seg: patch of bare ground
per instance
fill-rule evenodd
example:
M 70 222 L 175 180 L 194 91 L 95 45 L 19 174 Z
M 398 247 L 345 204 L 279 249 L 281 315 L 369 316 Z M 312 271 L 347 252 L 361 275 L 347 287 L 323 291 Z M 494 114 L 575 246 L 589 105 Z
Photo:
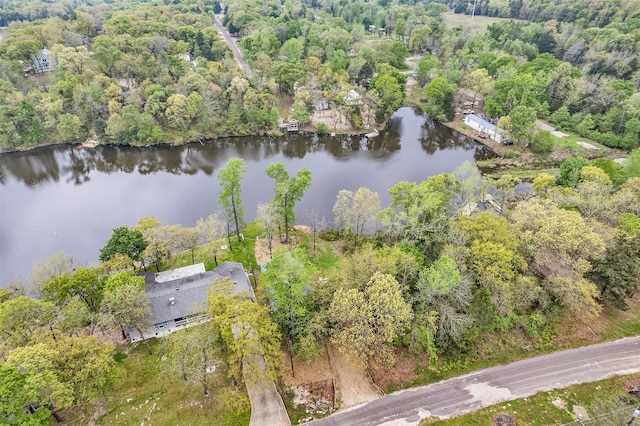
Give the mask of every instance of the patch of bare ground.
M 416 380 L 418 376 L 416 372 L 419 367 L 420 362 L 419 358 L 408 354 L 406 348 L 395 348 L 395 364 L 390 367 L 377 367 L 370 369 L 371 376 L 376 385 L 385 390 L 396 388 L 402 389 Z
M 378 398 L 380 395 L 371 382 L 364 366 L 358 364 L 351 360 L 343 354 L 333 345 L 328 345 L 328 351 L 335 376 L 338 399 L 340 402 L 340 408 L 347 408 Z

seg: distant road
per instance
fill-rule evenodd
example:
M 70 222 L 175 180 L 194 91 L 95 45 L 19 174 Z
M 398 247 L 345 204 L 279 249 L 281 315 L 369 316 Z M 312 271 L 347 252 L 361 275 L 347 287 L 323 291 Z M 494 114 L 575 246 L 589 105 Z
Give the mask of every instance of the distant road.
M 630 374 L 640 372 L 640 336 L 616 341 L 552 353 L 478 371 L 422 387 L 397 392 L 310 423 L 314 426 L 345 425 L 353 426 L 376 425 L 416 425 L 423 418 L 430 416 L 445 418 L 463 414 L 507 400 L 516 399 L 554 388 L 565 387 L 572 384 L 597 381 L 615 375 Z
M 214 26 L 222 36 L 227 43 L 231 49 L 234 55 L 236 60 L 240 66 L 247 74 L 253 73 L 250 67 L 244 60 L 241 52 L 237 45 L 236 41 L 230 35 L 227 30 L 220 22 L 217 15 L 214 18 Z

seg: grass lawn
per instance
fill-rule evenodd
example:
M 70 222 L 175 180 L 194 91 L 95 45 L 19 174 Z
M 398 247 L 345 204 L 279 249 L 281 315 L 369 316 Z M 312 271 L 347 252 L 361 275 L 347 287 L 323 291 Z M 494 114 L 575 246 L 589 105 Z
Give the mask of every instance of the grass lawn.
M 121 346 L 121 352 L 117 357 L 125 371 L 123 378 L 105 399 L 91 408 L 92 413 L 86 414 L 79 412 L 61 413 L 66 425 L 88 424 L 90 416 L 98 425 L 138 426 L 143 424 L 154 425 L 223 425 L 236 426 L 249 424 L 250 408 L 246 392 L 233 391 L 223 371 L 212 373 L 218 375 L 216 384 L 212 387 L 211 396 L 204 397 L 201 388 L 189 386 L 183 381 L 168 374 L 163 368 L 163 362 L 158 352 L 159 342 L 157 338 L 150 341 L 154 355 L 148 355 L 146 348 L 143 344 L 132 347 L 128 345 Z
M 469 414 L 445 420 L 423 420 L 420 425 L 457 426 L 482 426 L 494 424 L 491 421 L 501 414 L 507 414 L 515 420 L 517 425 L 527 425 L 536 426 L 557 425 L 569 423 L 579 425 L 580 423 L 574 423 L 580 410 L 575 406 L 584 407 L 591 418 L 602 421 L 595 424 L 621 425 L 630 420 L 634 409 L 639 405 L 640 399 L 635 398 L 624 391 L 625 384 L 640 382 L 640 374 L 626 376 L 621 376 L 596 382 L 570 386 L 566 388 L 539 393 L 530 397 L 497 404 Z M 584 425 L 594 424 L 585 420 Z
M 472 18 L 470 15 L 456 14 L 452 11 L 447 11 L 444 15 L 445 22 L 448 28 L 452 28 L 461 27 L 467 30 L 473 34 L 486 31 L 488 26 L 494 23 L 500 22 L 511 21 L 526 22 L 507 18 L 489 17 L 476 15 Z
M 196 247 L 193 254 L 193 258 L 190 250 L 185 251 L 178 253 L 173 256 L 171 265 L 164 265 L 164 270 L 167 270 L 197 263 L 204 262 L 207 271 L 216 267 L 215 260 L 219 264 L 225 261 L 233 261 L 242 263 L 246 271 L 250 273 L 251 269 L 257 267 L 255 256 L 255 243 L 256 237 L 261 233 L 259 223 L 254 221 L 245 227 L 242 234 L 244 238 L 242 242 L 238 242 L 237 236 L 232 235 L 230 239 L 226 238 L 222 238 L 213 243 Z

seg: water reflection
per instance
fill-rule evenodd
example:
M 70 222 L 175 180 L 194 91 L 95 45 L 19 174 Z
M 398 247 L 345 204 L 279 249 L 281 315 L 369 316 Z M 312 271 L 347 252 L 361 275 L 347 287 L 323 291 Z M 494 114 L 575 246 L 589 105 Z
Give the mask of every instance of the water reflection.
M 388 202 L 388 189 L 399 181 L 421 181 L 434 174 L 453 171 L 462 161 L 487 158 L 493 154 L 486 147 L 435 123 L 413 109 L 403 108 L 394 115 L 388 127 L 376 138 L 293 135 L 281 137 L 225 138 L 178 147 L 162 146 L 147 148 L 110 146 L 79 150 L 71 146 L 48 147 L 30 152 L 0 155 L 0 285 L 5 285 L 12 279 L 29 274 L 34 262 L 62 250 L 79 261 L 93 262 L 114 228 L 121 225 L 134 225 L 140 217 L 154 215 L 166 223 L 193 226 L 198 218 L 206 216 L 218 208 L 215 201 L 218 193 L 217 171 L 233 156 L 245 159 L 248 171 L 243 181 L 243 197 L 246 220 L 253 220 L 257 203 L 269 201 L 273 195 L 273 182 L 263 173 L 269 164 L 280 160 L 292 174 L 304 166 L 312 171 L 312 185 L 296 208 L 297 217 L 303 223 L 307 212 L 313 209 L 332 223 L 332 209 L 337 193 L 342 189 L 357 190 L 361 185 L 379 193 L 384 204 Z

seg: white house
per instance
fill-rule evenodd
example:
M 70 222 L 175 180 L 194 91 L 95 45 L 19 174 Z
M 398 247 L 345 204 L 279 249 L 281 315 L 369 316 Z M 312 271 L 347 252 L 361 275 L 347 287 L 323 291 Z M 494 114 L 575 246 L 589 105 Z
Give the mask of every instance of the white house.
M 502 129 L 497 128 L 495 125 L 480 117 L 474 114 L 470 114 L 465 116 L 464 121 L 465 124 L 478 132 L 485 134 L 490 138 L 497 142 L 501 142 L 502 138 Z
M 213 270 L 206 272 L 202 263 L 155 274 L 147 274 L 146 297 L 150 301 L 151 315 L 148 322 L 151 325 L 142 330 L 145 338 L 160 337 L 181 329 L 207 321 L 210 317 L 206 314 L 207 304 L 207 292 L 219 280 L 230 278 L 234 285 L 234 294 L 246 293 L 247 297 L 255 301 L 255 296 L 248 277 L 241 263 L 228 261 L 221 264 Z M 128 327 L 127 331 L 132 342 L 136 342 L 142 340 L 140 333 L 132 327 Z

